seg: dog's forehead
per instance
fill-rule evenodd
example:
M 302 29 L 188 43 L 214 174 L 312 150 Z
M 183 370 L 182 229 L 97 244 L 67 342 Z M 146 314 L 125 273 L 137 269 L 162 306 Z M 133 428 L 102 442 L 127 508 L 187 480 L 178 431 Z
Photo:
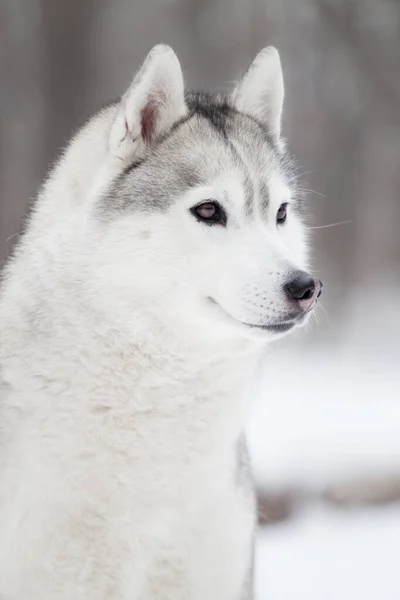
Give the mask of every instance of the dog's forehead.
M 279 153 L 270 137 L 263 127 L 251 118 L 236 111 L 227 105 L 223 100 L 217 99 L 217 102 L 188 102 L 189 116 L 176 126 L 141 163 L 131 165 L 112 185 L 103 203 L 103 209 L 144 210 L 142 209 L 166 210 L 189 189 L 201 185 L 207 185 L 221 176 L 235 172 L 243 183 L 246 206 L 249 215 L 252 211 L 257 200 L 265 209 L 268 205 L 272 189 L 284 188 L 286 176 Z
M 176 143 L 182 148 L 187 147 L 191 149 L 197 159 L 202 158 L 200 165 L 206 167 L 211 166 L 213 171 L 225 169 L 231 170 L 232 166 L 239 170 L 252 170 L 255 176 L 266 178 L 273 172 L 277 175 L 282 169 L 282 176 L 286 175 L 281 167 L 281 158 L 278 150 L 273 140 L 266 130 L 251 117 L 238 112 L 221 100 L 221 104 L 201 104 L 197 104 L 190 117 L 187 121 L 178 131 L 176 137 L 171 137 L 172 144 Z
M 202 184 L 224 170 L 230 170 L 234 164 L 234 158 L 229 144 L 226 139 L 218 129 L 214 128 L 209 122 L 199 115 L 195 114 L 179 127 L 174 135 L 170 136 L 165 143 L 160 146 L 160 156 L 167 153 L 174 161 L 174 167 L 181 165 L 186 167 L 190 166 L 201 181 Z
M 194 173 L 198 184 L 207 184 L 226 175 L 231 178 L 234 172 L 242 183 L 248 215 L 253 211 L 255 203 L 260 203 L 262 209 L 268 208 L 270 198 L 281 199 L 281 202 L 287 200 L 290 194 L 290 175 L 286 158 L 281 154 L 266 130 L 250 117 L 231 109 L 219 109 L 218 105 L 195 113 L 177 132 L 170 140 L 169 153 L 175 145 L 178 155 L 179 169 Z

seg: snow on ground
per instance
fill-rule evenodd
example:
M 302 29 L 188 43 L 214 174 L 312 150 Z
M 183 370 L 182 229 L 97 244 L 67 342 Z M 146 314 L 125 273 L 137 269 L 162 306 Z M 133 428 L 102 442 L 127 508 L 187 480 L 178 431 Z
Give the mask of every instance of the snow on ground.
M 319 507 L 310 507 L 298 518 L 263 529 L 259 535 L 256 557 L 256 600 L 400 600 L 400 506 L 393 506 L 389 508 L 349 511 L 326 509 Z
M 256 406 L 248 428 L 248 435 L 256 479 L 267 490 L 299 489 L 319 493 L 326 485 L 357 477 L 400 475 L 400 345 L 373 348 L 361 343 L 353 347 L 347 346 L 327 349 L 313 346 L 273 349 L 266 357 L 263 374 L 255 392 Z M 400 600 L 400 504 L 386 507 L 339 509 L 313 503 L 304 506 L 290 519 L 282 523 L 268 526 L 260 531 L 256 559 L 258 600 Z
M 248 427 L 248 435 L 256 478 L 262 484 L 275 488 L 299 486 L 318 489 L 333 481 L 348 476 L 383 475 L 395 472 L 400 473 L 400 347 L 397 355 L 392 353 L 389 361 L 385 354 L 376 357 L 365 350 L 327 351 L 315 348 L 309 352 L 303 347 L 299 349 L 271 351 L 266 358 L 262 377 L 255 391 L 256 405 Z

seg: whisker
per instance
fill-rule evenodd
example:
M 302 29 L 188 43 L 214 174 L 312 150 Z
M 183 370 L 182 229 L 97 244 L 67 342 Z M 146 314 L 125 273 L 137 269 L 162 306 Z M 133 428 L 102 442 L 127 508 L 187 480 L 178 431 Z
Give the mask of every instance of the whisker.
M 298 174 L 299 179 L 301 177 L 303 177 L 307 175 L 312 174 L 316 172 L 315 170 L 309 170 L 311 171 L 301 172 Z
M 20 232 L 17 232 L 11 235 L 7 238 L 5 239 L 6 243 L 8 242 L 12 239 L 20 235 Z
M 321 311 L 326 318 L 326 319 L 329 325 L 330 323 L 330 319 L 329 315 L 327 311 L 322 303 L 320 303 L 319 306 L 320 311 Z
M 315 190 L 311 189 L 303 188 L 299 188 L 299 191 L 302 192 L 312 193 L 325 199 L 327 199 L 327 196 Z
M 347 220 L 349 221 L 344 221 L 335 223 L 327 224 L 328 225 L 314 226 L 310 227 L 307 229 L 315 230 L 329 228 L 341 225 L 354 223 L 354 221 L 352 220 Z
M 308 171 L 306 172 L 296 172 L 288 179 L 289 183 L 297 182 L 302 180 L 305 176 L 315 173 L 315 171 Z
M 318 314 L 314 314 L 313 317 L 314 321 L 319 328 L 321 325 L 321 320 L 319 315 Z

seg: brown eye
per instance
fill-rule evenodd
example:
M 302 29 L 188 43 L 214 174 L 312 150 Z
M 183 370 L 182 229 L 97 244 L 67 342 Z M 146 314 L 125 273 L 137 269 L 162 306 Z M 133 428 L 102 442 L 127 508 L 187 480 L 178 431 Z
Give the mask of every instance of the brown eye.
M 201 218 L 205 220 L 213 220 L 217 217 L 218 213 L 218 209 L 216 205 L 214 203 L 208 202 L 196 207 L 196 214 Z
M 192 208 L 191 211 L 197 219 L 210 225 L 217 224 L 225 225 L 227 219 L 226 214 L 222 208 L 217 202 L 212 201 L 208 201 L 200 204 Z
M 279 211 L 278 209 L 276 219 L 277 224 L 282 224 L 286 221 L 287 217 L 287 207 L 288 203 L 284 203 L 279 207 Z

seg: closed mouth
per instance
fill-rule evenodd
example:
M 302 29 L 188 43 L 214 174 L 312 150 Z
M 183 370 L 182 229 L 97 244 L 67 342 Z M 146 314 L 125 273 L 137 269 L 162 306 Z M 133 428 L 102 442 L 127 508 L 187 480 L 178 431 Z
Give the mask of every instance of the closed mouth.
M 287 321 L 289 322 L 284 322 L 276 324 L 266 325 L 255 325 L 247 323 L 242 323 L 252 328 L 255 328 L 264 330 L 275 333 L 283 333 L 288 331 L 294 327 L 296 323 L 295 321 Z
M 219 304 L 213 298 L 209 297 L 208 300 L 210 301 L 228 317 L 239 325 L 240 325 L 254 329 L 256 329 L 278 334 L 287 332 L 301 322 L 301 318 L 284 321 L 280 323 L 268 324 L 253 324 L 245 322 L 239 321 L 236 319 Z

